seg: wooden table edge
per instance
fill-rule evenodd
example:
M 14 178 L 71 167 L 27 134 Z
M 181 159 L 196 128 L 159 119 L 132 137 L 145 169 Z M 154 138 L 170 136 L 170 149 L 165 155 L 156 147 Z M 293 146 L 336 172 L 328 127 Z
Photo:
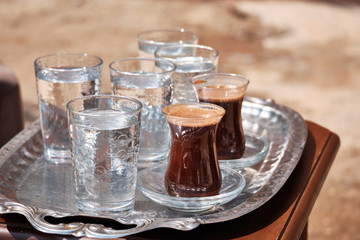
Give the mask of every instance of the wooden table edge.
M 340 139 L 338 135 L 319 125 L 310 121 L 306 121 L 309 128 L 320 127 L 329 132 L 328 136 L 320 154 L 316 160 L 308 178 L 303 188 L 287 221 L 279 238 L 286 240 L 300 239 L 301 236 L 306 239 L 303 232 L 304 229 L 307 230 L 307 224 L 309 216 L 322 187 L 325 180 L 331 167 L 340 146 Z

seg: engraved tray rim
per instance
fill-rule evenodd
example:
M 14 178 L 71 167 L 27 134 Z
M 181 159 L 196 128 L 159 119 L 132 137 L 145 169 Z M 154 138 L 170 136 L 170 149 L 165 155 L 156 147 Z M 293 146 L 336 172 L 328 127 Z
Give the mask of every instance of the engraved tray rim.
M 108 217 L 123 224 L 135 224 L 137 227 L 121 230 L 117 230 L 111 229 L 99 224 L 88 224 L 80 222 L 65 224 L 51 224 L 44 220 L 46 216 L 60 217 L 71 216 L 76 216 L 67 213 L 25 205 L 17 201 L 13 201 L 8 197 L 0 193 L 0 214 L 11 213 L 18 213 L 24 215 L 33 227 L 42 232 L 80 237 L 84 236 L 98 238 L 116 238 L 138 233 L 159 227 L 172 228 L 180 230 L 191 230 L 202 224 L 221 222 L 233 219 L 241 216 L 253 211 L 265 203 L 278 192 L 287 180 L 299 161 L 305 145 L 307 136 L 307 126 L 305 121 L 299 113 L 285 106 L 277 104 L 272 99 L 263 99 L 246 96 L 243 106 L 251 110 L 256 109 L 274 111 L 281 115 L 288 120 L 288 132 L 289 136 L 285 139 L 286 148 L 278 156 L 276 167 L 272 168 L 272 172 L 268 177 L 265 185 L 259 185 L 257 190 L 244 201 L 240 201 L 239 205 L 220 207 L 217 211 L 203 214 L 184 215 L 180 214 L 179 217 L 150 217 L 129 219 L 117 217 Z M 40 131 L 40 121 L 38 119 L 18 134 L 0 149 L 0 168 L 28 141 Z M 266 165 L 261 162 L 257 165 Z M 241 199 L 241 193 L 237 198 Z M 82 214 L 76 214 L 77 217 Z M 239 203 L 234 200 L 235 204 Z

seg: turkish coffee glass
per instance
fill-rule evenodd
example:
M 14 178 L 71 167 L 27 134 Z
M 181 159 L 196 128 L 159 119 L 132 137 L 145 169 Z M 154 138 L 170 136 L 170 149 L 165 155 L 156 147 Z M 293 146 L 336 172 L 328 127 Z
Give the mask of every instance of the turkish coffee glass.
M 243 100 L 249 81 L 248 79 L 240 75 L 224 73 L 213 73 L 209 74 L 205 74 L 194 77 L 192 81 L 193 86 L 196 91 L 197 98 L 199 102 L 205 102 L 218 105 L 224 108 L 226 112 L 219 124 L 217 131 L 216 142 L 218 159 L 221 160 L 238 159 L 242 157 L 245 151 L 245 138 L 242 123 L 241 113 Z
M 175 104 L 164 107 L 163 111 L 169 124 L 171 133 L 171 148 L 167 168 L 164 179 L 165 187 L 170 196 L 183 197 L 198 197 L 211 196 L 219 194 L 222 182 L 222 178 L 217 157 L 216 148 L 216 132 L 218 124 L 226 111 L 221 107 L 213 104 L 203 103 L 187 103 L 185 104 Z

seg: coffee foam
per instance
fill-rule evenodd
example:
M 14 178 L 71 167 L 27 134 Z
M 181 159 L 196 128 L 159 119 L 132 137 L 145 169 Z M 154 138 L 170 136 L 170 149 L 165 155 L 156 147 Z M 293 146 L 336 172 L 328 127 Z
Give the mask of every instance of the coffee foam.
M 234 85 L 224 85 L 218 84 L 220 85 L 215 85 L 196 87 L 197 88 L 197 92 L 199 99 L 213 101 L 235 101 L 240 99 L 244 97 L 246 90 L 246 86 L 239 87 Z
M 200 127 L 212 125 L 217 124 L 225 113 L 225 110 L 222 108 L 217 106 L 213 107 L 214 106 L 207 106 L 206 104 L 198 105 L 194 105 L 181 104 L 177 105 L 170 105 L 164 108 L 163 111 L 169 123 L 176 125 L 191 127 Z

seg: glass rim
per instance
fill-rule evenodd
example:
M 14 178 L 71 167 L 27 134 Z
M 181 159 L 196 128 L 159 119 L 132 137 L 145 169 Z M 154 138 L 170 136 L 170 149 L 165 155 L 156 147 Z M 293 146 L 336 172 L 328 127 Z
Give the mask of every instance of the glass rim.
M 64 72 L 71 72 L 82 71 L 85 69 L 93 69 L 98 67 L 102 65 L 103 64 L 103 60 L 99 57 L 98 56 L 86 53 L 74 53 L 62 52 L 58 52 L 60 53 L 55 53 L 42 56 L 35 59 L 34 62 L 35 66 L 39 68 L 53 71 Z M 39 63 L 40 60 L 51 57 L 55 57 L 58 56 L 79 56 L 90 57 L 99 60 L 99 63 L 96 64 L 92 66 L 86 67 L 84 67 L 65 68 L 47 67 Z
M 88 116 L 93 114 L 86 113 L 76 110 L 74 110 L 71 106 L 71 105 L 80 100 L 95 99 L 107 99 L 105 98 L 112 99 L 122 99 L 127 100 L 136 104 L 137 104 L 137 108 L 132 110 L 128 112 L 123 112 L 122 115 L 132 115 L 137 113 L 140 112 L 143 106 L 143 104 L 138 100 L 134 98 L 130 97 L 117 95 L 107 94 L 103 94 L 99 95 L 91 95 L 83 96 L 70 100 L 66 105 L 66 109 L 68 112 L 83 116 Z
M 216 118 L 224 116 L 226 112 L 226 110 L 222 107 L 218 105 L 210 103 L 202 102 L 190 102 L 188 103 L 181 103 L 173 104 L 165 106 L 162 110 L 163 114 L 167 117 L 170 117 L 174 119 L 181 120 L 195 120 L 199 119 L 203 120 L 205 118 L 203 117 L 186 117 L 172 116 L 167 110 L 167 109 L 177 107 L 187 106 L 189 107 L 190 106 L 194 108 L 200 108 L 205 109 L 203 108 L 209 109 L 209 106 L 217 112 L 217 114 L 209 118 Z
M 139 61 L 158 62 L 162 62 L 167 64 L 172 68 L 169 70 L 165 70 L 162 72 L 148 72 L 146 73 L 150 73 L 145 76 L 163 75 L 167 75 L 176 70 L 176 65 L 172 62 L 168 60 L 160 58 L 137 57 L 136 57 L 130 57 L 126 58 L 123 58 L 112 61 L 109 65 L 110 70 L 114 71 L 119 74 L 127 76 L 139 76 L 143 75 L 144 76 L 145 75 L 139 72 L 131 72 L 118 70 L 113 67 L 114 64 L 117 63 L 131 61 Z
M 244 82 L 240 85 L 235 86 L 239 88 L 240 88 L 248 85 L 250 81 L 248 78 L 242 75 L 231 73 L 204 73 L 206 74 L 201 74 L 194 77 L 191 80 L 192 85 L 196 87 L 205 87 L 207 86 L 206 83 L 208 80 L 215 79 L 218 77 L 226 77 L 229 79 L 240 79 Z M 200 83 L 196 84 L 195 82 L 199 80 L 201 80 L 205 81 L 204 83 Z M 215 90 L 224 91 L 224 89 L 220 89 L 212 88 L 212 90 L 217 91 Z M 227 84 L 222 84 L 225 85 Z
M 164 28 L 160 29 L 153 29 L 142 31 L 137 34 L 137 39 L 139 42 L 151 44 L 156 45 L 170 45 L 178 43 L 189 43 L 194 41 L 198 41 L 199 38 L 197 34 L 192 31 L 184 29 L 185 28 Z M 142 35 L 151 33 L 155 33 L 157 32 L 170 32 L 177 33 L 175 32 L 182 33 L 188 33 L 193 36 L 193 38 L 189 40 L 182 40 L 171 42 L 163 42 L 152 40 L 145 39 L 141 37 Z
M 204 49 L 208 50 L 210 52 L 214 53 L 214 56 L 204 57 L 201 58 L 206 59 L 217 59 L 219 56 L 219 52 L 215 49 L 212 47 L 204 45 L 194 44 L 175 44 L 177 45 L 172 45 L 162 46 L 156 49 L 155 53 L 154 51 L 154 56 L 158 58 L 169 59 L 173 59 L 178 58 L 175 56 L 174 58 L 170 57 L 165 57 L 159 56 L 159 52 L 165 49 L 173 49 L 181 47 L 182 48 L 189 48 Z

